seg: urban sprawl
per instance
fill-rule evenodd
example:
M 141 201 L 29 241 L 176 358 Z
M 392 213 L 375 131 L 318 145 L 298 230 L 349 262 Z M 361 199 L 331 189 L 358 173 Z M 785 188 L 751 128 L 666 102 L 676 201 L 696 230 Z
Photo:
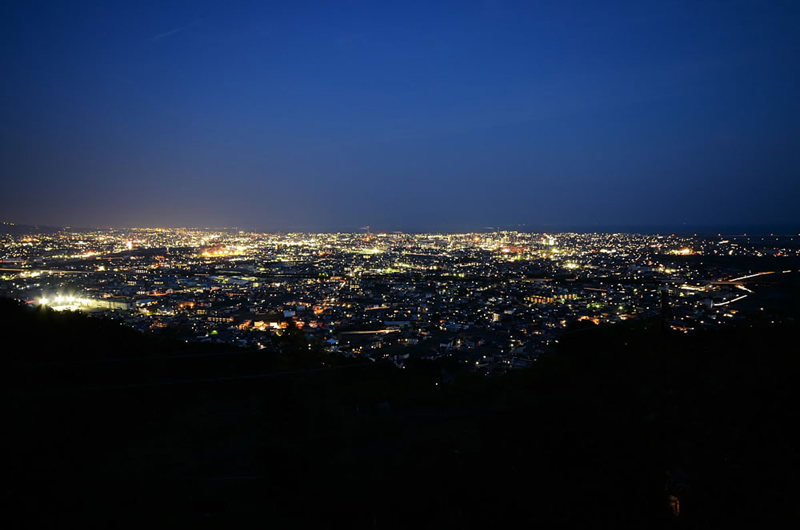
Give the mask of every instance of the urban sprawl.
M 340 355 L 392 361 L 401 367 L 408 358 L 454 357 L 470 368 L 491 375 L 530 365 L 551 349 L 566 329 L 582 325 L 656 319 L 680 334 L 719 326 L 765 311 L 757 295 L 762 283 L 797 271 L 780 267 L 781 258 L 796 261 L 800 236 L 749 236 L 744 234 L 704 236 L 501 232 L 460 234 L 348 233 L 318 234 L 268 234 L 226 229 L 149 229 L 64 231 L 0 236 L 0 295 L 59 310 L 78 310 L 115 319 L 144 332 L 167 332 L 179 340 L 225 344 L 234 348 L 269 349 L 275 338 L 292 328 L 304 333 L 311 344 Z M 771 260 L 764 270 L 742 267 L 739 258 Z

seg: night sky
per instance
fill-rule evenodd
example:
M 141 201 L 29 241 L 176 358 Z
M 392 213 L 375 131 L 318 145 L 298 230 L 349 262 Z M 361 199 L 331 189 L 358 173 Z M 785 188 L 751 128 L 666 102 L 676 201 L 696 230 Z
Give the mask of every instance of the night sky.
M 800 225 L 800 1 L 519 2 L 497 1 L 291 1 L 283 2 L 78 2 L 6 2 L 0 17 L 0 219 L 19 223 L 92 227 L 169 226 L 234 226 L 272 231 L 353 231 L 369 224 L 374 230 L 463 231 L 494 227 L 533 229 L 551 227 L 777 225 Z

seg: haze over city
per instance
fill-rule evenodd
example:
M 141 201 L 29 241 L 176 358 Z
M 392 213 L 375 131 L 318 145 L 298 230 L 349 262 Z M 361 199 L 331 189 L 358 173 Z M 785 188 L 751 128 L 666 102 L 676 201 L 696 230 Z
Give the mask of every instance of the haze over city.
M 790 2 L 309 2 L 231 3 L 207 2 L 98 3 L 15 3 L 7 7 L 0 25 L 0 63 L 2 70 L 0 121 L 0 211 L 4 220 L 19 223 L 82 227 L 231 226 L 270 231 L 355 231 L 366 225 L 386 231 L 467 231 L 493 227 L 527 230 L 622 227 L 782 226 L 798 224 L 800 140 L 798 4 Z

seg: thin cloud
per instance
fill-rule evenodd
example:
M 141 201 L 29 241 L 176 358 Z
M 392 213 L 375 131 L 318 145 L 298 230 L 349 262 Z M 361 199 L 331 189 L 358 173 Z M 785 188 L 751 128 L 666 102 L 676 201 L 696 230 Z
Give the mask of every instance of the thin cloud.
M 156 42 L 163 39 L 171 36 L 187 28 L 185 26 L 183 27 L 176 28 L 160 34 L 152 38 L 152 42 Z

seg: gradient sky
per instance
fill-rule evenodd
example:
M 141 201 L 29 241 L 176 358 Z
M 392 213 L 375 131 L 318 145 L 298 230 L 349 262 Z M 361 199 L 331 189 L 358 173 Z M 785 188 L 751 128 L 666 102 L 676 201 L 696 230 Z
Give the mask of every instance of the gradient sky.
M 733 1 L 580 2 L 434 1 L 161 2 L 15 2 L 5 4 L 0 21 L 0 219 L 19 223 L 82 226 L 235 226 L 268 230 L 339 231 L 369 225 L 378 230 L 468 230 L 501 225 L 551 226 L 800 224 L 800 2 Z

